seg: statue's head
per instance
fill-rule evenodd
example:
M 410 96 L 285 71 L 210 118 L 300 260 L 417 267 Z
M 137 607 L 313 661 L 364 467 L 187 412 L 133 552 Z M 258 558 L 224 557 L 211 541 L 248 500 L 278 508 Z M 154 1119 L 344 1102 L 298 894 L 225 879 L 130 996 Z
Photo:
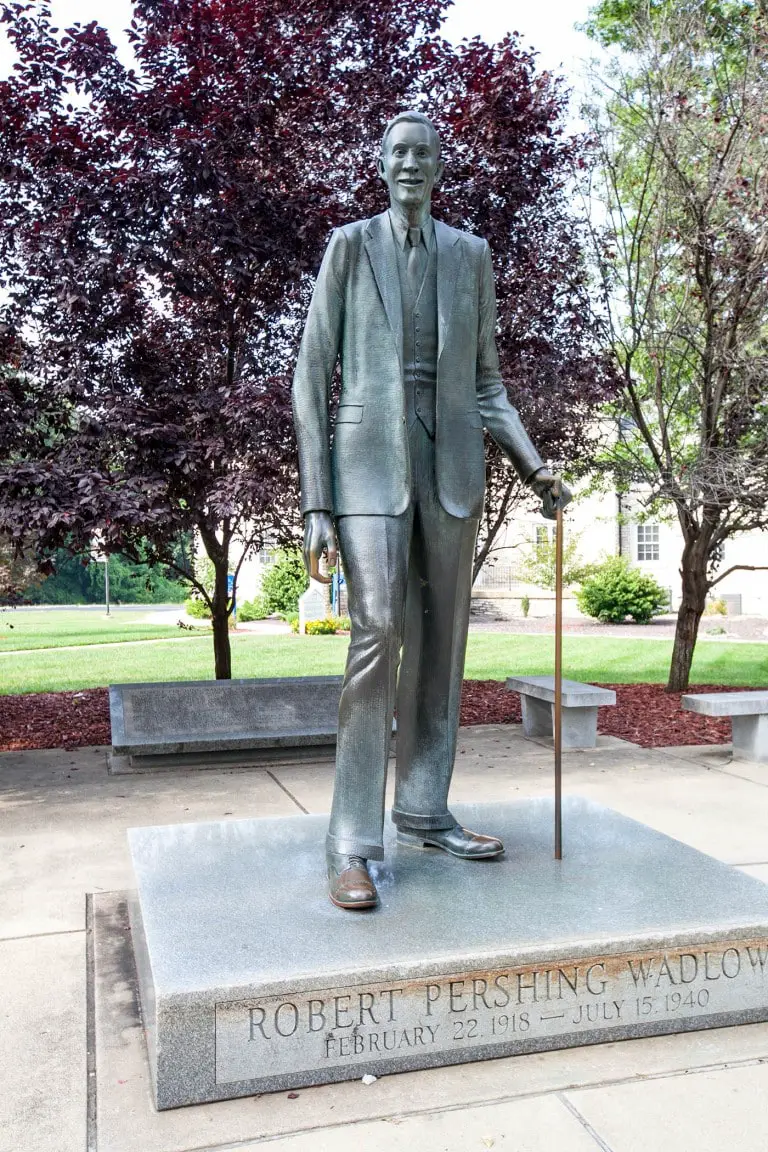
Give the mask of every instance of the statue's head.
M 377 164 L 378 173 L 388 186 L 391 200 L 406 209 L 419 208 L 429 203 L 435 183 L 442 176 L 443 168 L 439 136 L 433 124 L 424 114 L 417 111 L 406 111 L 397 115 L 387 124 L 382 138 L 380 155 Z

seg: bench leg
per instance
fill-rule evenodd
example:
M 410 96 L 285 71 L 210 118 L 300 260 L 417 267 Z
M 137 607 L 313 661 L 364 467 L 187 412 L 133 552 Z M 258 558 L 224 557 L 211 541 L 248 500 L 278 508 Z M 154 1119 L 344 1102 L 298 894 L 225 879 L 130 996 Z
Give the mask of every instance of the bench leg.
M 596 747 L 598 707 L 581 707 L 574 708 L 562 707 L 562 749 L 583 749 Z M 521 694 L 522 717 L 524 737 L 553 739 L 554 705 L 536 698 Z
M 760 763 L 768 763 L 768 715 L 754 715 L 750 716 L 732 716 L 732 738 L 734 758 L 747 760 Z
M 523 731 L 525 737 L 534 738 L 553 738 L 553 706 L 548 703 L 537 698 L 521 694 L 521 700 Z
M 562 749 L 583 749 L 596 748 L 598 708 L 592 707 L 562 708 Z

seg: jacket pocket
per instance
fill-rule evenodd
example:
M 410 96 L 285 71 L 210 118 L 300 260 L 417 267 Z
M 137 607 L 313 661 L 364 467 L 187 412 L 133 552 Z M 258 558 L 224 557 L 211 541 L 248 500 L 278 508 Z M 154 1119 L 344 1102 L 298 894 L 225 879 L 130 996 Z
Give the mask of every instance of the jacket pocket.
M 364 405 L 357 405 L 345 404 L 338 407 L 336 419 L 336 424 L 361 424 Z

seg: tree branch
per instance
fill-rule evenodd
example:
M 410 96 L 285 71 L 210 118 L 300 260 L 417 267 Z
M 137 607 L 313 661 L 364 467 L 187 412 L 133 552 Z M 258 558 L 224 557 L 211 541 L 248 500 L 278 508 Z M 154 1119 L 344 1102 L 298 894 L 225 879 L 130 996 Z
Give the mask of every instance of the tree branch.
M 762 570 L 768 571 L 768 566 L 764 565 L 748 565 L 738 564 L 730 567 L 725 572 L 718 576 L 713 580 L 709 582 L 710 589 L 719 583 L 734 571 L 739 570 L 755 571 Z

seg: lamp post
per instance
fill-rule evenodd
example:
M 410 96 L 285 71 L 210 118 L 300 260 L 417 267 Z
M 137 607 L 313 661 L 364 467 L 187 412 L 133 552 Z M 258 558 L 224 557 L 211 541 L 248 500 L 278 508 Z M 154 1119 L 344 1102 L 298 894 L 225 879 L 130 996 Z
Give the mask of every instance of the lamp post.
M 105 589 L 105 596 L 106 616 L 110 617 L 110 595 L 109 572 L 109 556 L 104 549 L 104 539 L 101 532 L 97 532 L 92 539 L 92 558 L 95 562 L 104 564 Z

